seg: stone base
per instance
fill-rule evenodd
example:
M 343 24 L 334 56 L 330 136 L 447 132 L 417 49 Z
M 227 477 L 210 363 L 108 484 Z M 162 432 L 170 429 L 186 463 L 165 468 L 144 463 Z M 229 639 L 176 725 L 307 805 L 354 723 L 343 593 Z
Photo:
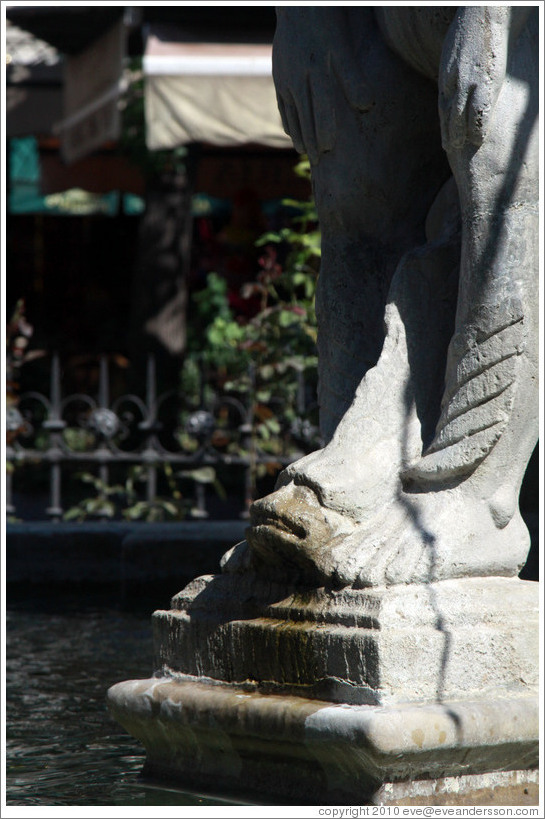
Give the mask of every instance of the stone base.
M 261 799 L 274 798 L 278 803 L 311 805 L 334 804 L 537 805 L 538 723 L 538 696 L 527 696 L 490 700 L 380 706 L 339 704 L 301 697 L 250 692 L 239 686 L 181 676 L 177 679 L 161 677 L 119 683 L 108 691 L 111 715 L 145 746 L 147 753 L 145 775 L 173 782 L 188 789 L 261 795 Z
M 264 693 L 292 694 L 334 702 L 375 705 L 408 702 L 437 702 L 525 695 L 538 689 L 539 623 L 538 584 L 507 577 L 467 578 L 432 583 L 360 589 L 290 588 L 248 575 L 222 575 L 199 577 L 173 598 L 170 611 L 156 611 L 153 617 L 154 639 L 157 654 L 155 667 L 167 674 L 177 673 L 241 684 Z
M 186 789 L 257 795 L 257 800 L 276 800 L 276 804 L 487 804 L 492 788 L 516 805 L 535 795 L 538 754 L 538 585 L 513 578 L 465 578 L 434 583 L 360 589 L 294 588 L 272 583 L 248 573 L 199 577 L 173 598 L 170 611 L 157 611 L 153 618 L 157 674 L 153 679 L 122 682 L 109 690 L 110 712 L 147 750 L 146 775 L 169 780 Z

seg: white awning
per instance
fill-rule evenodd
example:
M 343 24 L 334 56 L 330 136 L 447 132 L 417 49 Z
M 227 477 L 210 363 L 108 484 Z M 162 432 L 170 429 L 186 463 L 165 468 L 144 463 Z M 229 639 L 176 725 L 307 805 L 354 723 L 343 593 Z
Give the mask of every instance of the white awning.
M 220 146 L 229 146 L 253 143 L 279 148 L 292 148 L 292 142 L 284 132 L 278 110 L 272 74 L 272 46 L 259 44 L 172 42 L 161 39 L 152 33 L 148 38 L 143 64 L 145 79 L 145 102 L 147 145 L 150 150 L 170 149 L 192 142 L 200 142 Z

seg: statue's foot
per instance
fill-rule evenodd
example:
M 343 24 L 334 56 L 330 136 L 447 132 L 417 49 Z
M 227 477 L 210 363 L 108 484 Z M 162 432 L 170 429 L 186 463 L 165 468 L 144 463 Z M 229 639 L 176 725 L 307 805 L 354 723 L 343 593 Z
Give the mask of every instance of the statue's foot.
M 498 527 L 488 502 L 458 488 L 431 493 L 411 494 L 400 489 L 396 497 L 384 506 L 368 510 L 367 518 L 357 521 L 322 505 L 312 488 L 291 482 L 254 504 L 251 510 L 252 525 L 247 534 L 249 562 L 257 569 L 273 570 L 273 575 L 287 581 L 324 585 L 364 587 L 409 583 L 424 583 L 464 576 L 516 576 L 524 563 L 529 547 L 529 535 L 518 509 L 506 526 Z
M 441 471 L 441 482 L 409 481 L 432 439 L 439 414 L 439 399 L 443 391 L 447 344 L 452 333 L 444 331 L 451 313 L 452 283 L 448 274 L 458 257 L 447 236 L 444 243 L 434 243 L 404 256 L 394 277 L 385 314 L 386 336 L 378 364 L 366 373 L 328 445 L 287 468 L 280 477 L 278 490 L 252 506 L 246 546 L 240 546 L 223 561 L 226 571 L 264 568 L 268 575 L 286 582 L 358 587 L 430 582 L 466 576 L 516 576 L 525 561 L 529 545 L 529 534 L 517 508 L 517 475 L 513 481 L 503 462 L 497 470 L 479 470 L 479 459 L 475 457 L 458 482 L 451 481 L 447 469 Z M 500 485 L 503 474 L 507 484 Z

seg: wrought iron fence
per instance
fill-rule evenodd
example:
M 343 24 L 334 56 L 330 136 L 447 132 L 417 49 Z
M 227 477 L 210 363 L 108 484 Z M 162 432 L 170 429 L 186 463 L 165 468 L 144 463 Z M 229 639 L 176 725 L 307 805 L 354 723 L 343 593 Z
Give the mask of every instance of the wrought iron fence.
M 270 453 L 264 450 L 255 433 L 256 420 L 255 379 L 252 368 L 248 374 L 250 387 L 244 395 L 233 395 L 213 389 L 201 390 L 199 404 L 173 389 L 157 395 L 156 361 L 152 355 L 148 357 L 144 397 L 127 393 L 110 401 L 109 362 L 107 356 L 100 357 L 98 394 L 94 396 L 78 393 L 63 396 L 60 355 L 54 354 L 51 360 L 49 396 L 32 390 L 21 394 L 16 404 L 8 408 L 6 421 L 7 435 L 6 458 L 8 465 L 6 485 L 6 509 L 9 516 L 17 516 L 12 477 L 20 465 L 46 466 L 48 470 L 49 502 L 44 514 L 52 521 L 63 521 L 66 511 L 63 505 L 65 490 L 63 477 L 68 467 L 78 465 L 92 468 L 102 487 L 108 487 L 112 468 L 139 468 L 143 487 L 144 503 L 151 505 L 157 501 L 158 478 L 165 465 L 178 469 L 192 481 L 194 495 L 190 514 L 194 517 L 207 517 L 207 484 L 195 471 L 204 468 L 235 468 L 243 472 L 240 484 L 239 515 L 246 516 L 255 491 L 256 473 L 259 465 L 279 469 L 319 445 L 318 429 L 308 418 L 315 405 L 309 397 L 303 374 L 298 372 L 298 418 L 282 431 L 284 445 L 281 452 Z M 96 510 L 94 517 L 105 519 L 112 516 L 112 510 L 105 504 Z

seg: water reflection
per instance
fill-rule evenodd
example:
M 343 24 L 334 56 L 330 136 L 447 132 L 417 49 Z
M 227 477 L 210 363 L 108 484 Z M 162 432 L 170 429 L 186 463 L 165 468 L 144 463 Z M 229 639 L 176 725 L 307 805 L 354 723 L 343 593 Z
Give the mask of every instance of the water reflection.
M 68 598 L 23 600 L 10 604 L 6 623 L 6 793 L 8 805 L 113 805 L 174 806 L 242 804 L 188 794 L 161 787 L 148 787 L 138 779 L 144 760 L 143 748 L 109 717 L 105 704 L 105 692 L 110 685 L 124 679 L 148 677 L 152 671 L 151 608 L 134 611 L 122 611 L 113 605 L 74 596 Z

